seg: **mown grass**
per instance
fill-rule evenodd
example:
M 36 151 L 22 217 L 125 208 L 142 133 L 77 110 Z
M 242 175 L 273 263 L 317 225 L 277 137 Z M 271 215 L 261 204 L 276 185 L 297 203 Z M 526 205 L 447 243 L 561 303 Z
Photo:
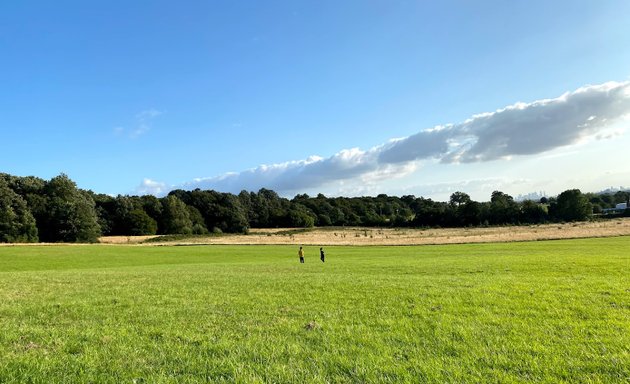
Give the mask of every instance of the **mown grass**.
M 316 247 L 306 247 L 306 264 L 298 264 L 297 247 L 277 246 L 202 246 L 180 247 L 115 246 L 51 246 L 0 247 L 0 383 L 66 383 L 70 382 L 145 383 L 220 382 L 427 382 L 431 383 L 490 382 L 606 383 L 630 381 L 630 237 L 523 243 L 403 247 L 326 247 L 327 263 L 320 263 Z

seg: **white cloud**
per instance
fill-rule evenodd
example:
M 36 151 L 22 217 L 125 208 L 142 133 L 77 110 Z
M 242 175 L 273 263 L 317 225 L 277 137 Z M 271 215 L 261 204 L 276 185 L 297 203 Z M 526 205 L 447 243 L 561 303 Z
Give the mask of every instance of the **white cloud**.
M 139 195 L 151 195 L 160 196 L 165 194 L 169 192 L 171 188 L 165 183 L 156 181 L 146 178 L 145 178 L 140 185 L 136 188 L 135 193 Z
M 630 82 L 623 83 L 608 83 L 600 85 L 583 87 L 571 93 L 566 93 L 558 98 L 538 101 L 528 104 L 520 103 L 481 117 L 476 117 L 452 129 L 453 135 L 469 135 L 476 138 L 476 142 L 468 148 L 464 147 L 461 158 L 463 162 L 484 161 L 493 160 L 512 155 L 527 155 L 541 153 L 560 147 L 574 144 L 599 132 L 630 113 Z
M 132 128 L 127 129 L 122 126 L 114 127 L 114 134 L 117 136 L 126 136 L 131 139 L 135 139 L 149 132 L 152 126 L 152 120 L 164 113 L 155 109 L 150 109 L 139 112 L 135 117 L 135 121 Z
M 611 82 L 600 85 L 587 86 L 553 99 L 547 99 L 526 103 L 520 102 L 494 112 L 478 114 L 462 123 L 449 125 L 437 130 L 426 130 L 391 144 L 381 153 L 380 160 L 384 162 L 402 162 L 433 157 L 437 157 L 444 163 L 489 161 L 506 158 L 511 156 L 536 154 L 577 143 L 581 140 L 595 136 L 630 113 L 630 82 L 617 83 Z
M 483 162 L 548 152 L 554 149 L 573 145 L 586 140 L 600 140 L 618 135 L 620 131 L 610 131 L 612 125 L 630 115 L 630 82 L 610 82 L 605 84 L 586 86 L 552 99 L 545 99 L 527 103 L 520 102 L 495 111 L 475 115 L 461 123 L 433 127 L 404 138 L 393 139 L 386 143 L 367 150 L 357 148 L 345 149 L 327 158 L 312 156 L 306 159 L 256 167 L 248 170 L 214 177 L 197 179 L 180 187 L 188 189 L 201 188 L 237 193 L 241 190 L 257 190 L 264 187 L 286 194 L 319 189 L 338 183 L 337 190 L 370 190 L 378 183 L 407 175 L 415 171 L 423 161 L 432 160 L 443 164 Z M 143 112 L 148 119 L 159 115 L 159 111 L 152 110 Z M 461 185 L 461 190 L 472 185 Z M 358 189 L 349 184 L 358 185 Z

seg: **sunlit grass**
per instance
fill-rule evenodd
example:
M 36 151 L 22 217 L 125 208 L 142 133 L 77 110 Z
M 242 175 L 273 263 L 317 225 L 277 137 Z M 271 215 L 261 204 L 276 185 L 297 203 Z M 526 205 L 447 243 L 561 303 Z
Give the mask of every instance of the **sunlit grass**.
M 403 247 L 326 247 L 327 263 L 320 263 L 316 247 L 306 247 L 306 264 L 298 264 L 297 247 L 277 246 L 226 246 L 158 247 L 109 246 L 0 247 L 0 382 L 146 382 L 454 382 L 627 382 L 630 378 L 630 238 L 620 238 L 524 243 Z

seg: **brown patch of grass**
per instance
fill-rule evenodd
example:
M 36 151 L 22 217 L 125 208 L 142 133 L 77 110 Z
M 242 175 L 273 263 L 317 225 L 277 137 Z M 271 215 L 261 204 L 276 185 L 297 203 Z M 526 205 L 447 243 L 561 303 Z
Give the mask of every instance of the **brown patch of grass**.
M 286 228 L 276 229 L 252 229 L 248 235 L 225 235 L 218 237 L 198 237 L 167 243 L 172 245 L 177 244 L 276 245 L 359 245 L 417 245 L 528 241 L 598 237 L 630 236 L 630 217 L 621 220 L 584 222 L 576 223 L 511 226 L 507 227 L 423 229 L 397 228 L 365 228 L 351 227 L 315 228 L 305 231 L 298 231 Z M 140 243 L 134 239 L 130 244 Z
M 321 328 L 321 327 L 317 322 L 313 321 L 312 321 L 308 323 L 304 326 L 304 329 L 309 330 L 313 330 Z
M 105 244 L 139 244 L 143 242 L 152 238 L 159 237 L 155 235 L 153 236 L 106 236 L 99 238 L 99 242 Z

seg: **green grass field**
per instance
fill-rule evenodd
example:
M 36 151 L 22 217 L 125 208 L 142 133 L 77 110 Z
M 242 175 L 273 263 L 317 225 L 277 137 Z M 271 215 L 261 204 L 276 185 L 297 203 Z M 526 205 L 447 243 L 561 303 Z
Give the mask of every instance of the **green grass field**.
M 492 382 L 605 383 L 630 381 L 630 237 L 521 243 L 406 247 L 326 247 L 327 263 L 320 263 L 316 247 L 306 247 L 306 264 L 298 264 L 297 247 L 277 246 L 192 246 L 146 247 L 89 245 L 0 247 L 0 383 L 80 383 L 287 382 L 427 382 L 431 383 Z

